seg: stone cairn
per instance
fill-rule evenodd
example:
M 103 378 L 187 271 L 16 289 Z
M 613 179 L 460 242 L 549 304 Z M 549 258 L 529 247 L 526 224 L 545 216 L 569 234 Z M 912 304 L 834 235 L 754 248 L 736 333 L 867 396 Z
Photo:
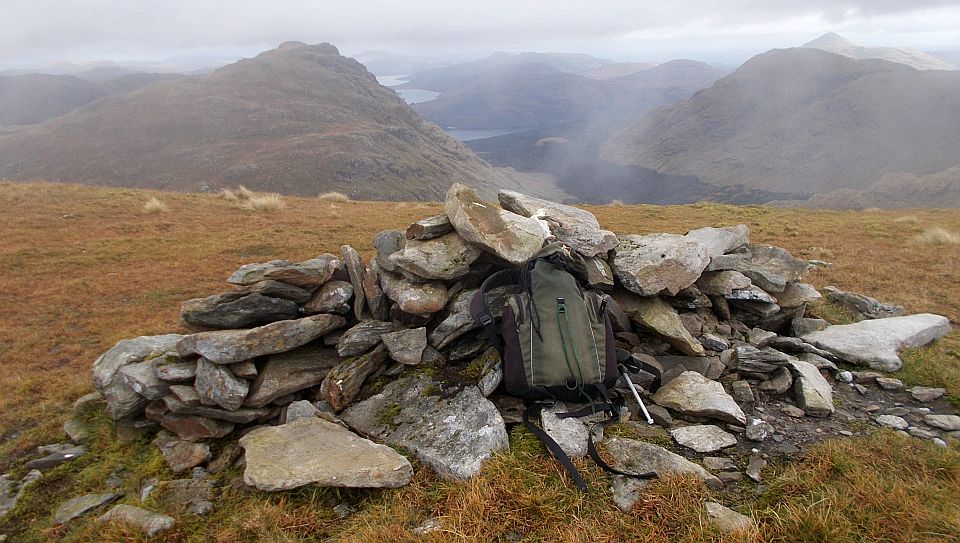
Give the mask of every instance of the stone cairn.
M 557 240 L 569 247 L 571 269 L 587 286 L 606 292 L 618 346 L 663 369 L 663 388 L 646 400 L 655 419 L 680 445 L 703 454 L 739 443 L 736 433 L 758 442 L 774 430 L 763 419 L 746 416 L 760 397 L 782 397 L 802 417 L 827 417 L 835 411 L 828 375 L 839 373 L 835 362 L 843 361 L 885 371 L 899 370 L 898 347 L 926 344 L 950 331 L 948 320 L 935 315 L 899 316 L 903 311 L 868 298 L 831 289 L 831 299 L 844 297 L 869 320 L 842 327 L 805 317 L 806 306 L 822 295 L 801 279 L 809 267 L 828 264 L 798 259 L 782 248 L 749 243 L 747 225 L 699 228 L 685 234 L 613 235 L 590 212 L 508 191 L 499 193 L 499 207 L 480 200 L 472 188 L 454 183 L 447 195 L 443 214 L 418 221 L 406 230 L 383 230 L 372 241 L 377 254 L 368 264 L 352 246 L 299 263 L 282 260 L 244 265 L 227 278 L 233 290 L 181 304 L 182 322 L 205 331 L 125 339 L 98 358 L 93 367 L 93 380 L 119 430 L 162 426 L 154 441 L 175 473 L 203 465 L 213 472 L 238 459 L 239 449 L 228 444 L 215 460 L 209 444 L 227 436 L 240 436 L 246 484 L 270 492 L 310 484 L 347 487 L 396 487 L 406 484 L 414 473 L 410 462 L 391 447 L 401 447 L 444 478 L 471 478 L 494 452 L 509 447 L 505 424 L 517 422 L 522 402 L 495 393 L 502 377 L 498 357 L 468 313 L 469 302 L 484 278 L 499 269 L 522 264 L 548 241 Z M 654 444 L 612 436 L 603 443 L 622 469 L 692 472 L 713 486 L 723 482 L 699 465 Z M 586 422 L 555 417 L 569 405 L 543 410 L 543 425 L 573 457 L 586 454 Z M 619 503 L 628 507 L 637 496 L 635 483 L 617 477 L 614 484 Z M 509 290 L 502 288 L 490 293 L 491 307 L 501 306 Z M 708 456 L 704 464 L 713 471 L 728 472 L 725 462 Z M 653 376 L 639 373 L 633 381 L 645 386 Z M 940 425 L 945 431 L 960 421 L 956 416 Z

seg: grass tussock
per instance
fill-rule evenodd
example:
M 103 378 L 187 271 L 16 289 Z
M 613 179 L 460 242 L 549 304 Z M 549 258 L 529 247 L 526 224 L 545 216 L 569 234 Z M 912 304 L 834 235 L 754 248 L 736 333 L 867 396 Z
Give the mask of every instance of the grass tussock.
M 244 200 L 242 201 L 248 200 L 257 194 L 246 187 L 242 185 L 238 187 L 236 194 L 239 200 Z
M 905 215 L 895 219 L 894 222 L 899 223 L 914 224 L 918 224 L 921 220 L 915 215 Z
M 326 202 L 345 203 L 350 202 L 349 196 L 340 192 L 333 191 L 320 194 L 317 197 L 318 200 Z
M 259 212 L 274 212 L 286 208 L 287 205 L 282 196 L 275 193 L 259 194 L 255 193 L 250 195 L 243 199 L 241 206 L 244 209 Z
M 143 209 L 144 213 L 152 214 L 163 213 L 169 211 L 169 208 L 166 203 L 153 196 L 144 203 Z
M 237 202 L 240 198 L 236 192 L 228 188 L 223 188 L 219 191 L 218 195 L 225 200 L 233 202 Z
M 913 238 L 916 242 L 935 245 L 949 245 L 960 244 L 960 234 L 953 232 L 941 227 L 932 227 L 926 229 L 922 232 Z

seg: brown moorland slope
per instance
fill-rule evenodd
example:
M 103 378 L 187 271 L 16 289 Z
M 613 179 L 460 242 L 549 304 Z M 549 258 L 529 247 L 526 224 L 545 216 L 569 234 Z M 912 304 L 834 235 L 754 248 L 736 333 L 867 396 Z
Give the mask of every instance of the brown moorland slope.
M 45 180 L 192 191 L 241 184 L 252 188 L 289 194 L 314 195 L 333 190 L 366 199 L 442 199 L 450 179 L 470 183 L 488 191 L 501 186 L 517 186 L 509 175 L 482 162 L 468 148 L 421 118 L 392 91 L 382 86 L 359 62 L 341 56 L 333 45 L 290 43 L 218 69 L 212 74 L 159 83 L 132 92 L 107 97 L 56 119 L 0 136 L 0 177 L 18 180 Z
M 710 87 L 677 104 L 651 112 L 613 137 L 602 149 L 605 160 L 648 167 L 665 174 L 694 176 L 706 184 L 736 185 L 793 195 L 800 199 L 842 188 L 863 189 L 890 173 L 908 173 L 920 176 L 943 172 L 960 164 L 960 71 L 916 70 L 901 64 L 873 59 L 857 60 L 816 49 L 773 50 L 757 56 Z M 952 200 L 939 202 L 942 207 L 960 205 L 960 201 Z M 911 187 L 906 183 L 900 190 L 909 193 Z
M 593 494 L 578 496 L 556 463 L 524 432 L 514 432 L 511 451 L 495 458 L 478 479 L 458 484 L 438 480 L 420 469 L 412 485 L 397 491 L 361 492 L 310 488 L 268 495 L 243 491 L 236 468 L 219 476 L 227 483 L 217 512 L 211 517 L 178 516 L 178 525 L 156 541 L 312 541 L 328 538 L 345 541 L 488 541 L 510 538 L 537 541 L 864 541 L 945 541 L 960 535 L 960 450 L 940 450 L 928 442 L 884 433 L 855 440 L 831 441 L 808 451 L 803 461 L 774 470 L 765 496 L 712 494 L 691 482 L 676 478 L 655 484 L 631 514 L 620 514 L 609 497 L 607 477 L 584 463 Z M 399 227 L 442 209 L 437 203 L 334 203 L 306 198 L 287 198 L 287 207 L 273 213 L 255 213 L 214 195 L 150 192 L 128 189 L 0 182 L 0 357 L 4 367 L 0 379 L 0 472 L 23 473 L 23 455 L 35 446 L 63 439 L 59 429 L 76 397 L 91 390 L 90 366 L 95 357 L 121 338 L 179 330 L 178 311 L 180 301 L 222 290 L 224 278 L 240 264 L 277 258 L 305 259 L 349 243 L 371 257 L 370 239 L 379 229 Z M 960 245 L 925 245 L 911 240 L 924 229 L 936 226 L 960 233 L 960 216 L 951 210 L 850 213 L 699 204 L 682 206 L 607 206 L 590 208 L 605 227 L 618 232 L 681 232 L 704 225 L 749 224 L 753 241 L 782 245 L 796 254 L 833 262 L 833 268 L 813 270 L 808 277 L 817 287 L 833 284 L 908 306 L 909 311 L 932 311 L 960 319 L 960 283 L 956 280 Z M 135 541 L 136 533 L 88 520 L 53 528 L 49 516 L 58 503 L 84 492 L 101 491 L 104 480 L 118 468 L 126 476 L 123 491 L 135 494 L 148 477 L 174 478 L 148 441 L 115 442 L 111 422 L 93 414 L 87 419 L 93 434 L 92 454 L 47 473 L 0 528 L 15 541 Z M 907 353 L 903 380 L 947 387 L 955 398 L 960 398 L 960 332 L 931 348 Z M 722 535 L 712 531 L 701 509 L 703 499 L 721 500 L 759 519 L 758 533 Z M 439 517 L 443 529 L 423 537 L 409 531 L 434 515 Z M 151 195 L 163 200 L 169 212 L 145 214 L 142 207 Z M 337 518 L 331 507 L 347 500 L 357 511 L 344 521 Z

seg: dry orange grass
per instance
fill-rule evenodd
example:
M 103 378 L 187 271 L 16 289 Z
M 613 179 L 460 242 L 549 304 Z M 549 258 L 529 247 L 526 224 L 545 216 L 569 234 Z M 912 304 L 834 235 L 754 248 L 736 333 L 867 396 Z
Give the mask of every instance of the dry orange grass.
M 403 228 L 420 218 L 441 212 L 440 204 L 350 203 L 349 221 L 330 214 L 330 203 L 314 198 L 286 198 L 288 209 L 276 214 L 244 214 L 234 203 L 213 195 L 171 193 L 164 196 L 178 215 L 138 213 L 146 194 L 136 190 L 61 185 L 0 183 L 0 334 L 0 391 L 0 473 L 19 464 L 22 454 L 37 445 L 62 439 L 59 428 L 75 398 L 89 391 L 91 361 L 122 337 L 184 331 L 177 320 L 180 301 L 226 290 L 225 277 L 242 264 L 281 258 L 301 260 L 350 244 L 371 258 L 370 238 L 380 229 Z M 439 481 L 420 469 L 413 485 L 396 491 L 369 492 L 308 489 L 269 495 L 227 490 L 221 510 L 209 519 L 178 518 L 178 527 L 160 541 L 307 541 L 334 537 L 346 541 L 484 541 L 519 537 L 524 541 L 798 541 L 809 529 L 813 540 L 851 541 L 870 522 L 878 523 L 888 541 L 928 541 L 960 539 L 955 519 L 960 518 L 956 456 L 915 440 L 901 442 L 885 435 L 868 442 L 844 441 L 819 449 L 775 479 L 772 502 L 757 503 L 751 493 L 718 499 L 760 518 L 760 534 L 721 537 L 708 527 L 700 508 L 704 489 L 678 479 L 657 485 L 630 515 L 618 513 L 605 490 L 608 479 L 592 467 L 583 465 L 596 491 L 589 497 L 578 496 L 555 463 L 523 444 L 488 465 L 482 477 L 460 484 Z M 896 221 L 894 212 L 848 213 L 697 204 L 689 206 L 599 206 L 591 208 L 605 227 L 620 233 L 679 232 L 706 225 L 749 224 L 754 242 L 778 244 L 807 259 L 829 254 L 834 267 L 812 271 L 807 278 L 818 287 L 833 284 L 906 306 L 911 311 L 930 311 L 960 318 L 959 252 L 956 245 L 935 246 L 910 243 L 918 227 Z M 172 479 L 155 448 L 144 442 L 117 444 L 110 440 L 111 424 L 100 419 L 95 454 L 55 472 L 15 518 L 31 535 L 23 540 L 117 541 L 135 537 L 122 529 L 84 521 L 68 529 L 51 529 L 47 515 L 57 504 L 81 491 L 98 491 L 116 461 L 131 466 L 135 483 L 149 474 Z M 954 210 L 911 210 L 924 223 L 960 231 L 960 215 Z M 335 519 L 329 508 L 345 498 L 359 511 L 344 522 Z M 442 531 L 419 538 L 409 531 L 431 517 L 439 518 Z M 920 510 L 903 511 L 893 499 L 917 495 L 903 506 Z M 890 479 L 883 474 L 897 462 L 905 466 Z M 955 332 L 944 345 L 958 350 Z M 831 539 L 845 529 L 846 537 Z
M 317 199 L 327 202 L 332 202 L 345 203 L 350 201 L 349 196 L 340 192 L 328 192 L 317 195 Z
M 272 193 L 266 194 L 251 194 L 244 198 L 241 207 L 247 210 L 261 212 L 272 212 L 281 210 L 286 208 L 287 204 L 281 195 Z
M 960 234 L 950 231 L 940 227 L 932 227 L 926 229 L 922 232 L 913 238 L 916 242 L 935 245 L 953 245 L 960 244 Z
M 161 213 L 169 211 L 168 206 L 164 202 L 153 196 L 144 204 L 143 209 L 145 213 Z

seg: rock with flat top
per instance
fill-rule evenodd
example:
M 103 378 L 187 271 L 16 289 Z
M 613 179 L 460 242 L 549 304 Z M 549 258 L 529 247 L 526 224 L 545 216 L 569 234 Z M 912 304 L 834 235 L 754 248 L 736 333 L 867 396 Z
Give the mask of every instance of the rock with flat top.
M 756 528 L 755 523 L 751 517 L 746 516 L 715 502 L 705 502 L 704 507 L 708 517 L 713 525 L 723 533 L 749 532 Z
M 706 271 L 732 270 L 740 272 L 747 276 L 753 284 L 769 293 L 776 293 L 783 292 L 787 284 L 799 281 L 808 267 L 808 261 L 793 257 L 787 250 L 773 246 L 752 244 L 739 249 L 734 253 L 713 257 Z
M 410 451 L 422 462 L 446 479 L 467 479 L 479 473 L 482 465 L 495 451 L 508 449 L 509 442 L 503 419 L 494 404 L 483 396 L 477 387 L 465 387 L 453 397 L 447 398 L 429 391 L 440 386 L 422 375 L 398 380 L 386 386 L 382 392 L 352 406 L 342 413 L 341 419 L 356 431 Z
M 101 355 L 93 364 L 93 380 L 95 388 L 101 393 L 107 404 L 107 413 L 112 419 L 117 420 L 134 416 L 140 413 L 145 406 L 146 400 L 132 388 L 120 374 L 120 369 L 128 365 L 138 363 L 173 351 L 183 336 L 174 334 L 155 336 L 142 336 L 137 338 L 121 340 L 109 350 Z
M 176 349 L 181 356 L 197 354 L 216 364 L 229 364 L 251 359 L 265 355 L 288 351 L 305 344 L 329 332 L 342 327 L 346 322 L 342 316 L 323 314 L 294 320 L 282 321 L 247 330 L 230 330 L 202 332 L 182 337 L 176 344 Z
M 446 215 L 441 214 L 419 220 L 406 229 L 406 238 L 409 240 L 425 240 L 437 238 L 453 231 L 453 227 L 449 219 Z
M 719 228 L 708 227 L 692 230 L 686 233 L 686 237 L 698 240 L 706 246 L 710 257 L 719 256 L 745 245 L 749 242 L 749 228 L 743 224 Z
M 829 352 L 847 362 L 886 372 L 897 371 L 903 366 L 897 350 L 906 347 L 918 347 L 926 345 L 948 334 L 952 329 L 948 318 L 932 314 L 915 314 L 915 315 L 866 320 L 851 324 L 831 326 L 823 330 L 807 334 L 802 337 L 804 341 Z
M 207 439 L 215 439 L 224 437 L 234 430 L 234 424 L 226 421 L 189 415 L 183 416 L 170 413 L 164 413 L 159 422 L 164 428 L 175 434 L 180 439 L 187 441 L 201 441 Z
M 465 276 L 470 270 L 470 266 L 481 256 L 481 251 L 473 245 L 469 244 L 454 231 L 436 238 L 422 241 L 409 239 L 402 250 L 390 255 L 389 260 L 399 268 L 418 277 L 431 280 L 450 280 Z
M 740 425 L 746 425 L 746 416 L 731 396 L 727 394 L 720 383 L 709 379 L 696 372 L 686 371 L 660 388 L 652 398 L 655 403 L 685 415 L 710 418 Z
M 674 474 L 696 476 L 711 488 L 720 489 L 724 486 L 720 480 L 700 466 L 680 456 L 654 444 L 621 437 L 610 437 L 604 441 L 604 449 L 614 458 L 614 468 L 630 473 L 643 473 L 654 470 L 661 479 Z M 646 480 L 640 480 L 616 475 L 613 479 L 613 498 L 620 509 L 627 513 L 641 497 L 644 487 L 650 483 Z
M 611 264 L 614 273 L 626 289 L 642 296 L 655 296 L 662 292 L 675 295 L 680 291 L 694 284 L 710 261 L 707 247 L 697 240 L 674 234 L 650 234 L 645 236 L 635 235 L 622 236 L 616 248 Z
M 913 398 L 917 401 L 924 403 L 935 400 L 943 396 L 947 390 L 943 388 L 915 386 L 909 390 Z
M 382 342 L 382 335 L 388 333 L 393 330 L 393 324 L 385 321 L 366 320 L 358 323 L 344 332 L 337 344 L 337 353 L 342 357 L 356 356 L 365 353 Z
M 464 240 L 513 265 L 520 265 L 529 259 L 540 250 L 550 233 L 541 221 L 504 210 L 494 205 L 480 200 L 474 189 L 459 183 L 453 183 L 447 193 L 444 210 L 455 230 Z
M 948 432 L 953 432 L 960 431 L 960 416 L 956 415 L 930 414 L 924 416 L 924 423 L 932 427 Z
M 281 491 L 312 484 L 324 487 L 370 488 L 395 488 L 408 484 L 414 472 L 408 460 L 391 448 L 363 438 L 340 426 L 317 417 L 296 419 L 284 425 L 258 428 L 241 438 L 239 442 L 245 453 L 244 483 L 264 491 Z
M 325 253 L 315 258 L 299 263 L 294 263 L 284 260 L 278 260 L 257 264 L 249 264 L 242 266 L 226 280 L 230 283 L 240 285 L 248 285 L 266 280 L 273 280 L 292 285 L 308 290 L 312 290 L 328 281 L 340 268 L 341 264 L 340 260 L 332 254 Z
M 146 537 L 151 538 L 164 531 L 168 530 L 173 527 L 175 520 L 169 516 L 131 505 L 122 504 L 114 507 L 98 520 L 105 522 L 118 522 L 137 529 L 143 533 Z
M 234 329 L 260 325 L 282 320 L 296 318 L 298 310 L 296 302 L 284 299 L 265 296 L 259 293 L 242 294 L 239 290 L 185 301 L 181 304 L 180 319 L 185 325 L 202 328 L 223 329 Z
M 217 419 L 240 424 L 246 424 L 262 418 L 270 414 L 270 410 L 266 408 L 255 409 L 251 408 L 242 408 L 235 410 L 228 410 L 216 407 L 197 405 L 188 405 L 172 394 L 163 398 L 162 401 L 166 408 L 171 412 L 178 415 L 192 415 Z
M 717 451 L 724 448 L 733 446 L 737 444 L 736 437 L 714 425 L 693 425 L 675 428 L 670 430 L 670 434 L 678 444 L 691 449 L 699 453 L 709 453 Z
M 535 217 L 549 225 L 550 232 L 556 240 L 563 243 L 578 253 L 588 258 L 600 255 L 604 255 L 619 244 L 616 235 L 609 231 L 601 229 L 599 222 L 593 214 L 585 210 L 529 196 L 509 190 L 501 190 L 498 195 L 499 202 L 504 209 L 525 217 Z
M 73 498 L 60 505 L 54 515 L 54 523 L 57 525 L 65 524 L 73 520 L 96 510 L 118 499 L 121 495 L 114 493 L 105 493 L 103 494 L 87 494 Z
M 787 285 L 782 292 L 776 294 L 776 303 L 783 308 L 792 308 L 801 306 L 805 304 L 813 302 L 823 297 L 812 285 L 801 283 L 792 283 Z

